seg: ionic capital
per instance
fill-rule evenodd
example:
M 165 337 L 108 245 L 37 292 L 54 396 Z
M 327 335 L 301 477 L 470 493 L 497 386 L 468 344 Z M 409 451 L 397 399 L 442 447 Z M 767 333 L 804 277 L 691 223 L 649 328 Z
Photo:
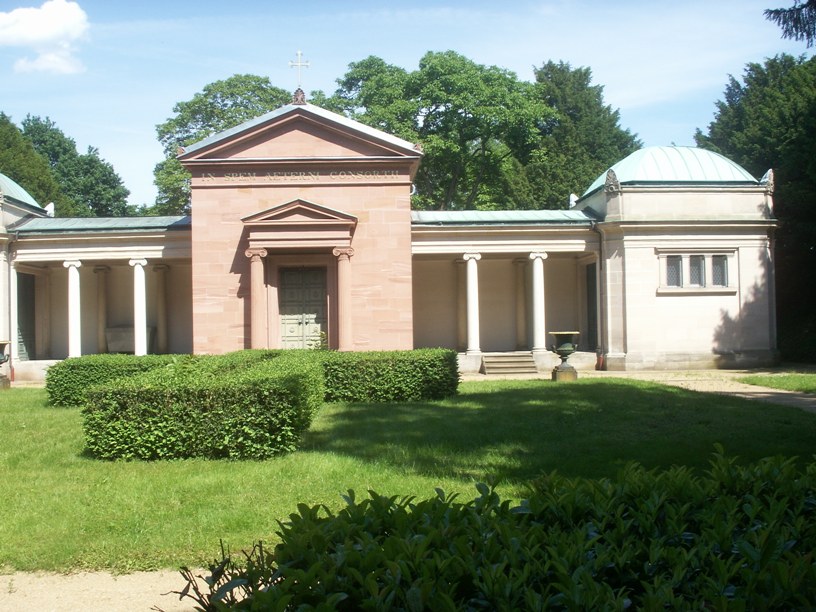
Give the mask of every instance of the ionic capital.
M 129 259 L 129 264 L 132 268 L 137 266 L 141 267 L 145 267 L 147 264 L 147 260 L 145 259 L 131 259 L 130 261 Z
M 480 253 L 467 253 L 463 254 L 462 259 L 465 261 L 473 260 L 477 261 L 481 259 L 481 257 L 482 257 Z
M 254 260 L 267 257 L 268 253 L 265 248 L 250 248 L 245 251 L 245 256 L 250 259 L 254 261 Z
M 354 254 L 354 249 L 350 247 L 346 247 L 342 248 L 333 248 L 332 254 L 339 259 L 350 259 Z
M 97 274 L 104 274 L 108 273 L 111 269 L 110 266 L 104 265 L 98 265 L 93 268 L 93 272 Z
M 529 259 L 534 260 L 539 259 L 544 260 L 548 258 L 548 254 L 545 252 L 533 252 L 529 254 Z
M 81 261 L 77 260 L 69 260 L 67 261 L 63 261 L 63 266 L 66 268 L 78 268 L 82 265 Z

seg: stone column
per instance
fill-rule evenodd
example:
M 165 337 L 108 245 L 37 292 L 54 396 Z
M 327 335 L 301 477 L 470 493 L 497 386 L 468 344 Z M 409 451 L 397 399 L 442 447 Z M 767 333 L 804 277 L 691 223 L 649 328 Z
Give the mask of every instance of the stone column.
M 153 269 L 157 276 L 156 285 L 156 352 L 160 354 L 166 354 L 168 350 L 167 302 L 166 291 L 166 273 L 169 268 L 166 264 L 157 264 Z
M 81 310 L 80 279 L 79 268 L 82 266 L 81 261 L 75 260 L 63 262 L 63 266 L 68 269 L 68 357 L 78 357 L 82 355 L 81 346 Z
M 533 262 L 532 279 L 532 298 L 533 320 L 533 341 L 532 352 L 542 352 L 546 351 L 546 339 L 545 299 L 544 278 L 544 261 L 548 255 L 542 251 L 528 255 Z
M 515 270 L 515 296 L 516 326 L 516 350 L 524 350 L 527 346 L 527 340 L 526 331 L 527 327 L 526 312 L 526 285 L 525 278 L 528 260 L 522 259 L 515 259 L 513 262 Z
M 147 264 L 146 259 L 131 259 L 128 264 L 133 267 L 134 277 L 134 354 L 139 356 L 147 354 L 147 325 L 146 302 L 146 290 L 145 273 L 144 268 Z
M 246 250 L 245 254 L 250 260 L 250 346 L 254 349 L 267 348 L 267 312 L 265 294 L 264 259 L 268 254 L 265 248 L 252 248 Z
M 481 354 L 480 341 L 479 306 L 478 269 L 477 263 L 481 258 L 481 254 L 475 253 L 468 253 L 463 255 L 467 268 L 467 345 L 466 354 Z
M 93 272 L 97 275 L 97 353 L 108 353 L 106 334 L 107 324 L 107 286 L 109 266 L 95 266 Z
M 354 252 L 353 248 L 335 248 L 332 253 L 337 259 L 338 310 L 338 350 L 347 351 L 353 349 L 352 315 L 351 300 L 351 272 L 350 259 Z
M 9 294 L 9 303 L 10 307 L 9 320 L 8 336 L 0 338 L 0 340 L 8 340 L 10 344 L 7 350 L 13 364 L 19 356 L 19 348 L 18 343 L 19 333 L 18 328 L 19 324 L 18 319 L 18 272 L 16 267 L 13 263 L 10 265 L 9 284 L 8 290 Z
M 14 268 L 9 261 L 9 256 L 6 245 L 0 245 L 0 304 L 10 304 L 10 279 L 12 274 L 15 274 Z M 10 340 L 12 335 L 9 327 L 11 323 L 11 317 L 8 318 L 0 316 L 0 340 Z

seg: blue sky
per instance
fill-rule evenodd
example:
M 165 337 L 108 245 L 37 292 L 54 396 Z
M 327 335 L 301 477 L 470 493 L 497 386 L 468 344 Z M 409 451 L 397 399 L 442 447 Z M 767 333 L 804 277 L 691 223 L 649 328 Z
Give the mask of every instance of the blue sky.
M 254 0 L 218 1 L 0 0 L 0 109 L 18 123 L 28 114 L 50 117 L 82 150 L 94 145 L 123 178 L 134 204 L 153 203 L 152 169 L 162 156 L 154 127 L 171 116 L 174 103 L 190 98 L 207 84 L 240 73 L 267 75 L 276 86 L 291 90 L 297 86 L 297 74 L 288 64 L 299 48 L 311 66 L 303 71 L 303 89 L 331 92 L 349 64 L 373 54 L 411 71 L 426 51 L 454 50 L 477 62 L 511 69 L 523 80 L 533 80 L 533 67 L 554 59 L 592 68 L 594 84 L 604 85 L 606 103 L 620 110 L 622 126 L 637 134 L 646 145 L 692 145 L 695 127 L 704 129 L 713 118 L 716 100 L 721 99 L 729 74 L 741 75 L 746 65 L 780 53 L 813 54 L 800 42 L 781 40 L 778 28 L 761 15 L 764 8 L 792 5 L 792 0 L 690 0 L 667 2 L 648 0 L 591 1 L 587 0 L 492 1 L 416 0 L 412 2 L 328 1 L 277 2 Z

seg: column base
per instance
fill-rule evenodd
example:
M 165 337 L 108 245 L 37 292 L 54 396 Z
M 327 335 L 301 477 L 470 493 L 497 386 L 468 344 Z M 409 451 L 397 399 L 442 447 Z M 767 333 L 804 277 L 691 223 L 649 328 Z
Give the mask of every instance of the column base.
M 467 353 L 458 355 L 458 365 L 460 373 L 465 374 L 471 374 L 480 373 L 482 369 L 482 352 L 477 353 Z

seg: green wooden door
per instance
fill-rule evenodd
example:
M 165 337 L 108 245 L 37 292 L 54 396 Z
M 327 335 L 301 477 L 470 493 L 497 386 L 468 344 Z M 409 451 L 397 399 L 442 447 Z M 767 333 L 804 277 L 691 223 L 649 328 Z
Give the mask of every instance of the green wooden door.
M 282 348 L 311 348 L 319 344 L 322 332 L 327 332 L 327 317 L 326 268 L 283 268 L 280 272 L 279 302 L 281 341 Z

